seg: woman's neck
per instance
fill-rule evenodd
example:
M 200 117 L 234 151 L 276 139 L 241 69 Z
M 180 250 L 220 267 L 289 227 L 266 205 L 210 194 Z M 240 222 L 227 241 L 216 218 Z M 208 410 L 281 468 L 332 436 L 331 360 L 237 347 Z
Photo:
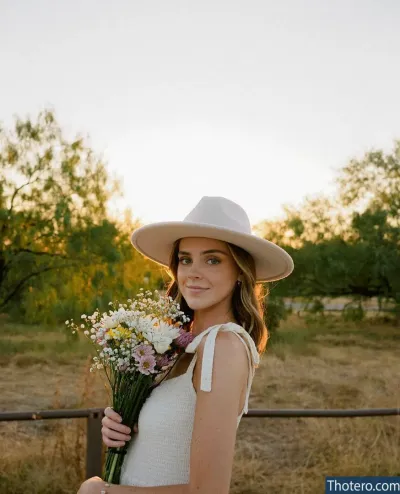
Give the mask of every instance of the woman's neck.
M 220 324 L 231 322 L 237 323 L 231 311 L 225 314 L 203 314 L 195 311 L 194 314 L 193 321 L 191 325 L 191 333 L 195 336 L 199 334 L 204 331 L 210 327 L 215 325 Z

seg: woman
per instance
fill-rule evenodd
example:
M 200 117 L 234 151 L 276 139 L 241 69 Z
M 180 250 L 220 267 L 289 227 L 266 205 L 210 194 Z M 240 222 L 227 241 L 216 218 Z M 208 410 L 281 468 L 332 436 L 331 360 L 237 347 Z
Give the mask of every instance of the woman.
M 263 321 L 261 285 L 256 282 L 279 280 L 287 276 L 293 271 L 293 262 L 289 254 L 273 243 L 253 235 L 247 214 L 238 204 L 221 197 L 204 197 L 183 221 L 156 223 L 141 227 L 132 234 L 131 242 L 139 252 L 160 264 L 169 267 L 172 278 L 167 294 L 180 303 L 181 308 L 191 319 L 186 328 L 194 337 L 168 377 L 154 390 L 143 406 L 122 468 L 121 485 L 108 485 L 96 476 L 83 483 L 79 493 L 136 494 L 191 494 L 224 494 L 229 492 L 237 428 L 243 414 L 248 412 L 248 400 L 255 370 L 259 363 L 259 355 L 264 352 L 267 341 L 267 330 Z M 103 419 L 103 441 L 109 447 L 119 447 L 131 438 L 129 429 L 121 423 L 121 417 L 108 406 Z

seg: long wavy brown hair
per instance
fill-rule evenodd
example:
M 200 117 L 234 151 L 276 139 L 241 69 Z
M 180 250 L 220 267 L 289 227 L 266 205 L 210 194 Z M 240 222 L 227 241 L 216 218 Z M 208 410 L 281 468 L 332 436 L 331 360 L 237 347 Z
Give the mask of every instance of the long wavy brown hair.
M 269 335 L 264 319 L 264 300 L 269 290 L 263 285 L 256 282 L 256 275 L 254 259 L 247 251 L 233 244 L 226 242 L 234 260 L 241 272 L 242 283 L 240 285 L 236 284 L 234 290 L 232 298 L 232 308 L 235 319 L 251 336 L 260 355 L 264 353 Z M 172 299 L 180 305 L 180 309 L 193 321 L 194 312 L 188 305 L 180 292 L 177 281 L 177 275 L 179 260 L 178 256 L 180 239 L 174 243 L 170 258 L 169 267 L 169 274 L 172 278 L 167 288 L 166 295 L 172 297 Z M 183 327 L 187 330 L 190 323 L 186 323 Z

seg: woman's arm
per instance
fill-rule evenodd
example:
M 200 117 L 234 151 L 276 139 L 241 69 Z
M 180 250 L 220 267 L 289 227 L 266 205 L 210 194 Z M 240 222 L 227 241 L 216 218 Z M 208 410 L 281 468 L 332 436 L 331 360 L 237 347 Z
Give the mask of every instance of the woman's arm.
M 237 430 L 237 424 L 238 412 L 242 390 L 247 386 L 249 366 L 246 348 L 233 333 L 220 331 L 217 335 L 215 343 L 211 392 L 200 391 L 201 374 L 205 339 L 199 344 L 197 364 L 195 368 L 194 377 L 198 385 L 194 425 L 191 444 L 190 465 L 190 477 L 189 492 L 199 494 L 228 494 L 230 487 Z

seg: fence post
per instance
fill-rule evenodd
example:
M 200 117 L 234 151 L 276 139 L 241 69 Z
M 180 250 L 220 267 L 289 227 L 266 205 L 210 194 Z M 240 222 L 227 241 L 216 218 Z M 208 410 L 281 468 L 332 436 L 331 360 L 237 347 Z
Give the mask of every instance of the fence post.
M 101 433 L 102 423 L 102 413 L 98 411 L 90 414 L 87 419 L 87 444 L 86 467 L 86 479 L 96 476 L 102 477 L 102 437 Z

